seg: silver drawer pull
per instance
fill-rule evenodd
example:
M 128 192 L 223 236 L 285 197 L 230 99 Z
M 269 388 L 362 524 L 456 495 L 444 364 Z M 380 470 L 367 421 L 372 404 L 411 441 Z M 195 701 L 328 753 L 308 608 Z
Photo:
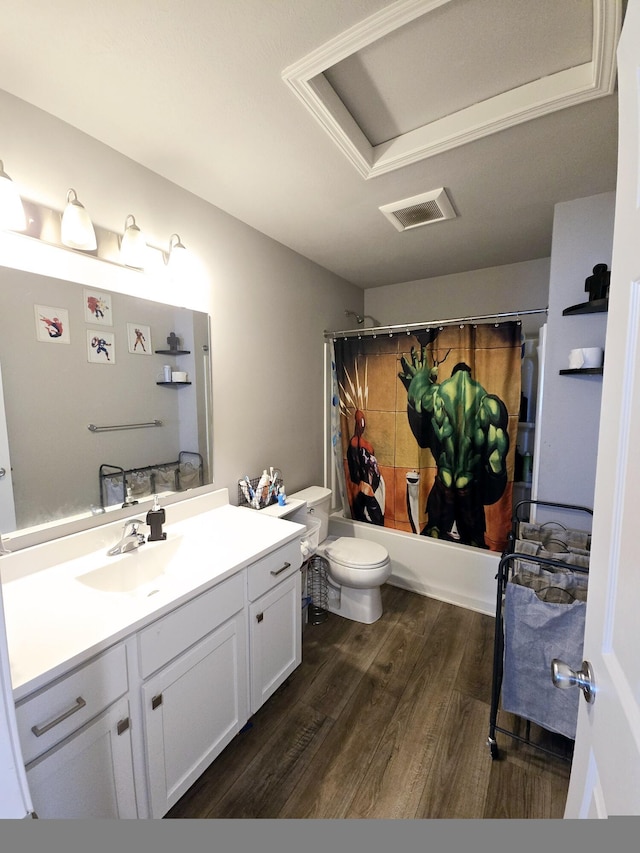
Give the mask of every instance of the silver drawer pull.
M 277 576 L 287 569 L 290 568 L 291 564 L 289 562 L 285 562 L 283 566 L 283 567 L 276 571 L 272 571 L 269 573 L 273 576 Z
M 34 725 L 31 729 L 35 736 L 39 737 L 81 709 L 86 706 L 86 701 L 80 696 L 75 699 L 76 704 L 72 707 L 53 720 L 41 726 Z
M 121 735 L 125 732 L 130 728 L 130 721 L 129 716 L 117 722 L 117 735 Z

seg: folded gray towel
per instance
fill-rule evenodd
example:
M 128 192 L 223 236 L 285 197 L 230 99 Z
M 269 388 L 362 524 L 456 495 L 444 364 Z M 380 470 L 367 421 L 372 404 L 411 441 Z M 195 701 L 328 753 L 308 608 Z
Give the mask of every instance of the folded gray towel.
M 589 568 L 589 556 L 572 552 L 565 556 L 565 562 L 571 565 L 583 568 Z
M 542 546 L 541 542 L 518 539 L 514 545 L 514 552 L 521 553 L 532 555 L 537 555 Z
M 585 531 L 584 531 L 570 529 L 566 531 L 566 545 L 572 549 L 577 548 L 589 551 L 591 542 L 591 534 Z
M 518 525 L 518 539 L 540 542 L 549 550 L 561 551 L 578 549 L 589 552 L 591 543 L 591 533 L 586 531 L 568 528 L 558 522 L 550 521 L 540 524 L 522 521 Z

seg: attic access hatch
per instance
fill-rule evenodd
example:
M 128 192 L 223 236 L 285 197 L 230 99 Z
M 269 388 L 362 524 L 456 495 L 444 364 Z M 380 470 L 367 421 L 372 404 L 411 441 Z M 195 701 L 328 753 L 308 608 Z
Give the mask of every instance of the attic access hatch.
M 395 227 L 399 231 L 403 231 L 445 220 L 455 218 L 456 214 L 443 187 L 431 191 L 379 207 L 379 209 Z
M 615 92 L 616 48 L 622 21 L 622 0 L 576 0 L 569 4 L 553 0 L 419 0 L 396 0 L 323 44 L 282 72 L 283 79 L 365 179 L 395 170 L 540 116 Z

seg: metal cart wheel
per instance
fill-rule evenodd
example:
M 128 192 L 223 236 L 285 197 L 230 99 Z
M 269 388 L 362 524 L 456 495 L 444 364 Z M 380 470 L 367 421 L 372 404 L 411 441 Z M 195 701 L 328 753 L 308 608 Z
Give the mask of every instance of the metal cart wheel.
M 491 758 L 493 760 L 497 760 L 500 756 L 499 749 L 495 740 L 489 737 L 487 744 L 489 746 Z

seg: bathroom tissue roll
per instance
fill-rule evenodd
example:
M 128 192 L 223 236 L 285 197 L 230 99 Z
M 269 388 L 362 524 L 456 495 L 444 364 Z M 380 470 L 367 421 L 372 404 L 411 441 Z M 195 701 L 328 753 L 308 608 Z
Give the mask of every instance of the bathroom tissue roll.
M 603 349 L 599 347 L 591 347 L 587 348 L 579 348 L 571 350 L 569 356 L 569 369 L 592 368 L 597 368 L 602 366 L 603 362 Z
M 592 347 L 590 348 L 583 348 L 582 352 L 584 361 L 584 367 L 591 368 L 598 368 L 602 366 L 603 362 L 603 349 L 599 347 Z

